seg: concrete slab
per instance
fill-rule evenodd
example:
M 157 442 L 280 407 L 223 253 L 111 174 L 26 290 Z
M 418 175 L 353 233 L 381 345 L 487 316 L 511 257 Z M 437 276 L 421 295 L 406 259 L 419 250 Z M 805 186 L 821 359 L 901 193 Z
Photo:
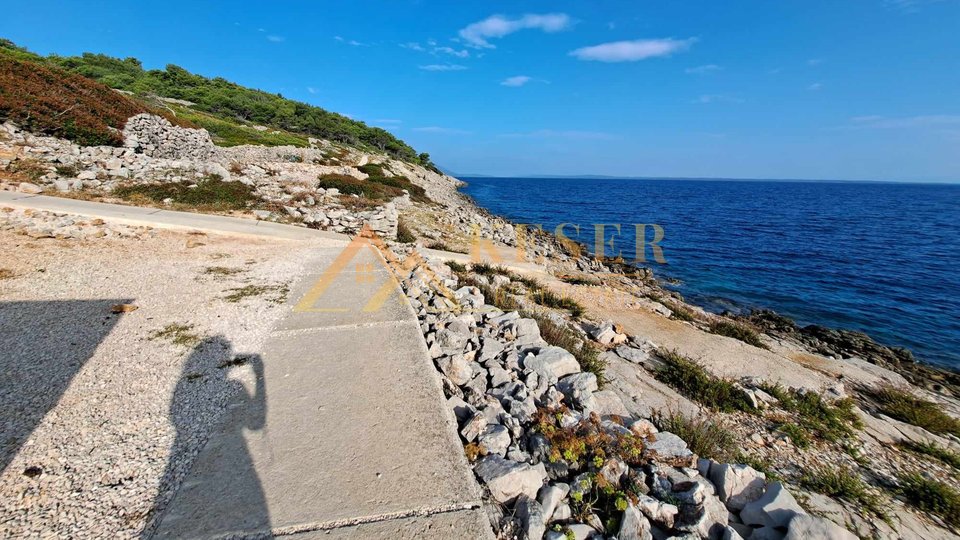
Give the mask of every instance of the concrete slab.
M 282 538 L 293 540 L 332 540 L 366 538 L 388 538 L 394 540 L 436 540 L 465 539 L 473 540 L 492 539 L 493 534 L 480 534 L 485 528 L 489 529 L 487 518 L 481 509 L 475 509 L 388 520 L 330 529 L 283 535 Z M 476 536 L 471 536 L 471 532 L 476 533 Z
M 452 537 L 491 538 L 490 527 L 479 509 L 481 496 L 457 437 L 455 420 L 444 404 L 442 390 L 411 308 L 397 301 L 396 319 L 382 321 L 360 317 L 359 324 L 310 329 L 315 314 L 290 312 L 261 352 L 263 370 L 256 390 L 233 401 L 226 420 L 195 460 L 193 468 L 166 512 L 155 536 L 159 538 L 202 538 L 225 535 L 286 535 L 291 532 L 310 539 L 305 531 L 334 536 L 444 538 Z M 366 289 L 345 276 L 341 286 L 331 288 L 332 298 L 349 298 Z M 304 291 L 311 279 L 306 279 L 295 287 Z M 331 253 L 318 253 L 318 260 L 329 260 Z
M 310 274 L 292 287 L 287 300 L 294 312 L 277 325 L 277 330 L 294 330 L 395 321 L 410 320 L 414 315 L 392 273 L 357 271 L 355 267 L 348 271 L 332 274 Z

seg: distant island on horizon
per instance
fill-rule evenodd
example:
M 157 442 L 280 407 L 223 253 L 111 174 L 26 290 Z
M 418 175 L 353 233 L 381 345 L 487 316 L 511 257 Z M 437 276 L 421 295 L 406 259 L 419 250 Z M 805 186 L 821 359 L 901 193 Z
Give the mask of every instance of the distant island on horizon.
M 575 179 L 598 180 L 653 180 L 698 181 L 729 181 L 752 182 L 806 182 L 829 183 L 868 183 L 927 185 L 960 185 L 960 179 L 956 180 L 890 180 L 886 179 L 876 180 L 830 179 L 780 178 L 746 178 L 724 177 L 694 177 L 672 176 L 629 176 L 588 174 L 580 175 L 554 175 L 546 174 L 512 175 L 464 174 L 453 172 L 441 167 L 444 173 L 457 178 L 522 179 Z

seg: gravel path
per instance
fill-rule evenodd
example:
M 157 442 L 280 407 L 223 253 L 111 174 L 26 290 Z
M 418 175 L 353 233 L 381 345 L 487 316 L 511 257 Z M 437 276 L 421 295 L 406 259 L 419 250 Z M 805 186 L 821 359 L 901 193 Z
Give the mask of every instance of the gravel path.
M 220 416 L 229 397 L 243 386 L 252 388 L 251 368 L 242 362 L 228 363 L 239 354 L 259 351 L 267 331 L 283 311 L 277 301 L 284 295 L 284 286 L 301 275 L 311 244 L 252 240 L 141 230 L 132 238 L 109 237 L 82 239 L 35 238 L 0 227 L 0 418 L 0 537 L 137 537 L 167 500 Z M 193 428 L 178 448 L 172 448 L 176 433 L 170 418 Z M 117 314 L 110 311 L 115 304 L 135 304 L 138 310 Z M 233 294 L 237 302 L 224 299 Z

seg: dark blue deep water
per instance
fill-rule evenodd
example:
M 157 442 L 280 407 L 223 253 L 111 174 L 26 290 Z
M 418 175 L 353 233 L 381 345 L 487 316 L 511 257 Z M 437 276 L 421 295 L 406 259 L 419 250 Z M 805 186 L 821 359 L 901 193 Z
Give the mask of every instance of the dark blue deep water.
M 485 208 L 518 223 L 540 224 L 552 231 L 560 222 L 582 225 L 579 239 L 567 226 L 567 236 L 594 245 L 594 223 L 620 223 L 624 226 L 613 247 L 633 259 L 635 223 L 655 223 L 664 228 L 663 251 L 667 264 L 654 264 L 649 247 L 645 256 L 658 277 L 677 280 L 676 288 L 690 301 L 713 311 L 769 308 L 803 323 L 862 330 L 882 343 L 907 347 L 922 361 L 960 369 L 960 185 L 929 185 L 872 183 L 709 180 L 467 178 L 464 192 Z

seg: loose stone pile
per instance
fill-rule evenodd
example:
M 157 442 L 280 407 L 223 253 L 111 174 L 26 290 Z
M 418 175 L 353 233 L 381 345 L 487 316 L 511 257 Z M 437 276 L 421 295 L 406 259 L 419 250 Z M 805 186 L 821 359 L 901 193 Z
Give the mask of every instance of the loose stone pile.
M 348 165 L 326 165 L 326 150 L 310 148 L 245 146 L 228 148 L 215 147 L 206 131 L 176 127 L 160 117 L 145 114 L 132 117 L 125 126 L 126 147 L 82 147 L 61 139 L 35 136 L 10 123 L 0 125 L 0 169 L 15 171 L 29 166 L 33 181 L 0 182 L 0 188 L 34 194 L 61 192 L 90 191 L 108 196 L 120 185 L 132 183 L 185 183 L 193 187 L 205 178 L 216 177 L 226 181 L 238 181 L 250 186 L 266 208 L 278 209 L 253 211 L 258 219 L 282 221 L 349 234 L 358 233 L 366 223 L 376 233 L 387 238 L 395 238 L 399 218 L 398 209 L 410 204 L 407 196 L 377 207 L 355 209 L 344 203 L 344 197 L 338 190 L 317 188 L 317 178 L 322 175 L 335 174 L 365 179 L 367 175 Z M 343 155 L 343 160 L 361 162 L 362 157 L 348 153 Z
M 129 238 L 141 239 L 153 235 L 155 231 L 146 227 L 136 227 L 117 224 L 109 224 L 99 219 L 87 219 L 75 215 L 29 210 L 18 210 L 0 207 L 0 230 L 7 230 L 37 239 L 45 238 L 68 239 Z
M 537 321 L 487 305 L 478 287 L 463 286 L 446 266 L 421 264 L 405 277 L 404 290 L 418 315 L 429 350 L 439 372 L 449 406 L 456 417 L 467 456 L 474 460 L 474 472 L 487 490 L 499 537 L 545 538 L 551 540 L 601 538 L 637 539 L 664 538 L 708 539 L 824 538 L 851 539 L 856 537 L 827 519 L 807 515 L 780 482 L 768 482 L 763 474 L 748 466 L 700 460 L 679 436 L 659 431 L 649 418 L 632 417 L 615 391 L 599 389 L 596 375 L 582 370 L 574 354 L 549 344 L 542 338 Z M 635 347 L 610 324 L 602 324 L 580 338 L 626 349 Z M 496 287 L 509 285 L 509 278 L 475 276 Z M 638 347 L 636 354 L 623 350 L 625 356 L 645 356 Z M 559 316 L 553 316 L 555 324 L 567 324 Z

